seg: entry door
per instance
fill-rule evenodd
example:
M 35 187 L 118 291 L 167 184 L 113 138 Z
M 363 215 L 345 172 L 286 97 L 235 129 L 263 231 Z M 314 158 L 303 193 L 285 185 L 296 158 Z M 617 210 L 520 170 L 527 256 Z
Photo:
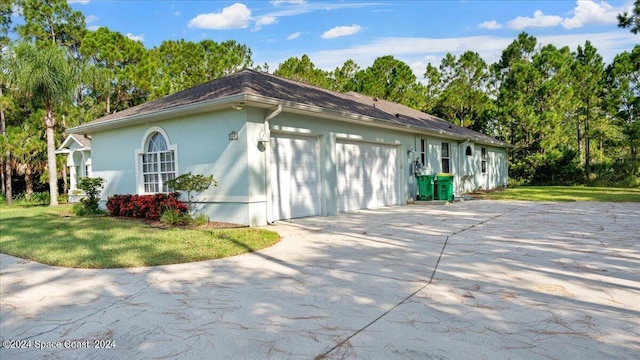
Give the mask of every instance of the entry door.
M 318 139 L 314 137 L 300 137 L 284 135 L 276 135 L 270 140 L 271 162 L 271 192 L 272 212 L 274 220 L 320 215 L 320 191 L 319 148 Z
M 336 151 L 338 211 L 346 211 L 367 208 L 373 208 L 398 204 L 399 173 L 398 168 L 398 146 L 352 142 L 337 142 Z

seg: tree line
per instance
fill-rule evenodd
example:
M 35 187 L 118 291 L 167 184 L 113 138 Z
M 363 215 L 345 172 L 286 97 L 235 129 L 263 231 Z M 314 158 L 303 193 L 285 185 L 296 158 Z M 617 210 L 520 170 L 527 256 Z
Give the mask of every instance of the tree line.
M 513 146 L 509 151 L 509 175 L 513 182 L 524 184 L 587 184 L 640 186 L 640 121 L 640 45 L 619 54 L 607 65 L 589 40 L 576 49 L 551 45 L 541 46 L 535 37 L 522 32 L 504 51 L 497 62 L 489 64 L 476 52 L 468 51 L 459 55 L 447 54 L 439 64 L 429 64 L 419 80 L 408 65 L 390 55 L 379 57 L 368 68 L 360 68 L 351 58 L 332 71 L 318 69 L 307 55 L 287 59 L 274 70 L 273 74 L 340 92 L 353 91 L 399 103 L 504 140 Z M 148 49 L 140 42 L 104 27 L 88 31 L 83 13 L 71 9 L 65 0 L 4 0 L 0 6 L 0 92 L 2 192 L 7 203 L 11 202 L 13 192 L 21 192 L 28 196 L 49 186 L 50 204 L 57 204 L 58 191 L 67 192 L 66 167 L 61 156 L 56 159 L 54 151 L 66 137 L 65 129 L 196 85 L 247 68 L 269 72 L 268 64 L 254 65 L 251 48 L 232 40 L 222 42 L 170 40 Z M 620 25 L 637 32 L 637 14 L 620 14 Z M 12 24 L 12 15 L 18 8 L 21 22 Z

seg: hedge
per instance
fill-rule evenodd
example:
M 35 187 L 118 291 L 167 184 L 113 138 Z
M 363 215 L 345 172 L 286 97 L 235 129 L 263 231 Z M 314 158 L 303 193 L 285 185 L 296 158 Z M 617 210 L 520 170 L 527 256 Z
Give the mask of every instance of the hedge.
M 137 218 L 144 218 L 152 220 L 158 220 L 164 211 L 168 209 L 174 209 L 183 214 L 187 212 L 188 208 L 186 204 L 179 200 L 180 193 L 176 193 L 147 195 L 138 195 L 120 194 L 109 197 L 106 206 L 108 211 L 111 216 L 119 216 Z

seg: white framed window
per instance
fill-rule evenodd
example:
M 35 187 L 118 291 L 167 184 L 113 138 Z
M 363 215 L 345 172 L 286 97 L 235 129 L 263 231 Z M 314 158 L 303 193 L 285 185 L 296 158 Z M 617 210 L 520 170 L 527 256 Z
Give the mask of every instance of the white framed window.
M 167 184 L 167 181 L 175 178 L 177 171 L 177 147 L 170 144 L 168 137 L 162 128 L 152 127 L 144 136 L 141 149 L 136 151 L 136 156 L 138 187 L 138 193 L 166 193 L 171 191 Z
M 487 155 L 486 148 L 482 147 L 484 148 L 481 148 L 481 171 L 484 175 L 487 171 Z
M 449 147 L 449 143 L 443 142 L 441 145 L 441 161 L 442 173 L 450 173 L 450 158 Z
M 426 165 L 427 156 L 426 158 L 427 153 L 426 139 L 421 139 L 420 142 L 420 154 L 421 164 L 422 162 L 423 166 L 427 166 Z

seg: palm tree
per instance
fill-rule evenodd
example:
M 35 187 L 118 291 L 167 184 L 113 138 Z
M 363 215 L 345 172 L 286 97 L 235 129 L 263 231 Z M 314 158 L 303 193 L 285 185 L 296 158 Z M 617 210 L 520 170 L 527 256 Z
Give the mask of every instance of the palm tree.
M 54 45 L 46 46 L 42 44 L 36 45 L 29 42 L 20 42 L 13 50 L 15 60 L 14 74 L 18 93 L 32 100 L 44 109 L 44 124 L 46 129 L 47 147 L 47 157 L 50 193 L 50 206 L 58 206 L 58 198 L 57 171 L 55 149 L 55 127 L 56 123 L 55 112 L 56 106 L 71 100 L 75 89 L 74 82 L 76 78 L 74 74 L 74 69 L 70 64 L 70 58 L 68 52 L 63 48 Z

